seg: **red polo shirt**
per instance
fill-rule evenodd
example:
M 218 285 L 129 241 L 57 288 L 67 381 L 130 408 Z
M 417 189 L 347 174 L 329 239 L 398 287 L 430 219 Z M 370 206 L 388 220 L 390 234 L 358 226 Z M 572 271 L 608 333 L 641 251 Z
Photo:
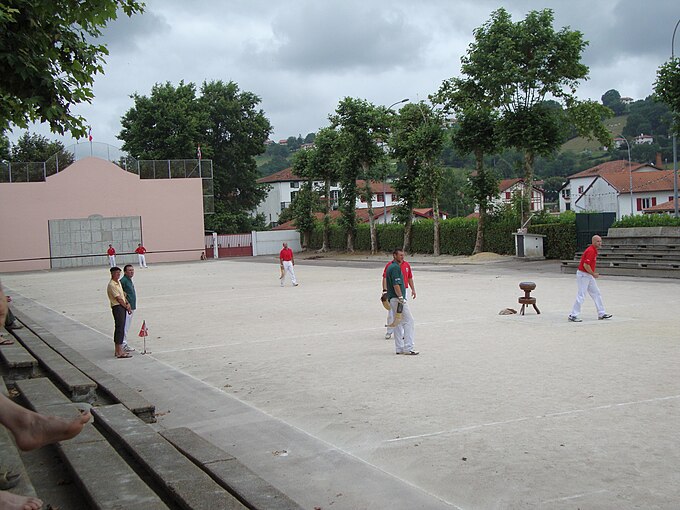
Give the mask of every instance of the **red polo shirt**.
M 142 246 L 140 246 L 134 251 L 138 254 L 142 254 L 142 255 L 146 253 L 146 249 Z
M 281 250 L 280 255 L 280 260 L 283 261 L 292 261 L 293 259 L 293 254 L 292 249 L 288 248 L 285 248 Z
M 115 255 L 116 253 L 115 249 L 112 247 L 107 250 L 107 254 L 110 256 Z
M 409 286 L 409 279 L 413 277 L 411 267 L 409 263 L 405 261 L 403 261 L 400 267 L 402 272 L 403 277 L 405 286 L 407 289 Z M 382 277 L 385 278 L 387 269 L 392 262 L 388 262 L 385 267 L 383 273 Z
M 584 269 L 584 264 L 588 264 L 593 272 L 597 271 L 596 270 L 596 261 L 598 252 L 594 245 L 590 245 L 584 252 L 581 258 L 578 270 L 585 272 L 587 272 L 585 268 Z

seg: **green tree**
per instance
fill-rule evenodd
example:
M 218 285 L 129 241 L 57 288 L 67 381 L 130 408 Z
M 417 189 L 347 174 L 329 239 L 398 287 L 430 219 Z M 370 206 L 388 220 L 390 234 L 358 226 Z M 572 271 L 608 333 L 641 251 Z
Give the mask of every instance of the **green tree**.
M 577 85 L 587 77 L 588 69 L 580 60 L 587 43 L 580 32 L 564 28 L 557 32 L 553 27 L 554 16 L 552 10 L 531 11 L 523 21 L 513 23 L 508 12 L 501 8 L 492 13 L 491 20 L 474 31 L 475 38 L 466 55 L 462 57 L 462 74 L 478 88 L 491 108 L 500 110 L 502 114 L 500 128 L 504 145 L 513 146 L 524 153 L 524 180 L 530 190 L 533 180 L 533 166 L 536 155 L 547 155 L 552 153 L 562 144 L 564 133 L 561 128 L 566 118 L 544 103 L 549 99 L 564 105 L 567 118 L 581 136 L 595 137 L 606 146 L 612 138 L 601 123 L 609 109 L 593 101 L 579 102 L 575 97 Z
M 467 190 L 468 180 L 464 169 L 450 168 L 444 168 L 442 187 L 440 194 L 439 200 L 442 210 L 447 212 L 454 217 L 463 217 L 474 211 L 474 202 Z
M 12 144 L 10 151 L 12 161 L 21 162 L 45 162 L 57 155 L 59 158 L 60 167 L 64 167 L 73 162 L 73 154 L 64 152 L 64 147 L 62 143 L 58 141 L 50 141 L 44 136 L 26 131 L 17 141 L 16 144 Z
M 673 113 L 674 127 L 674 132 L 677 134 L 680 130 L 680 58 L 675 58 L 671 59 L 659 68 L 657 72 L 657 78 L 654 86 L 654 90 L 657 97 L 668 106 Z
M 372 171 L 385 156 L 383 150 L 377 143 L 387 138 L 388 126 L 388 115 L 384 108 L 379 108 L 364 100 L 345 97 L 339 104 L 334 114 L 330 116 L 331 128 L 338 130 L 337 149 L 340 170 L 339 175 L 342 187 L 341 204 L 340 208 L 343 215 L 343 223 L 347 233 L 347 251 L 354 251 L 354 241 L 356 229 L 356 219 L 355 204 L 357 196 L 357 179 L 364 179 L 366 183 L 363 190 L 368 206 L 368 212 L 371 237 L 371 253 L 377 252 L 377 241 L 372 204 L 372 192 L 370 188 L 370 181 L 373 176 Z
M 309 172 L 316 178 L 321 179 L 324 183 L 323 195 L 324 199 L 323 238 L 321 252 L 327 252 L 330 248 L 330 229 L 331 221 L 330 214 L 332 209 L 331 198 L 331 184 L 339 179 L 338 150 L 338 133 L 330 127 L 320 129 L 314 139 L 315 146 L 309 150 Z
M 120 10 L 129 16 L 143 11 L 143 3 L 132 0 L 102 0 L 95 2 L 83 2 L 72 0 L 6 0 L 0 4 L 0 109 L 0 132 L 7 130 L 11 124 L 24 128 L 33 120 L 48 123 L 52 131 L 62 134 L 69 132 L 76 138 L 85 136 L 87 128 L 85 119 L 70 112 L 73 106 L 85 102 L 90 102 L 94 96 L 92 90 L 95 74 L 103 73 L 104 56 L 109 54 L 106 45 L 95 44 L 104 27 L 118 16 Z
M 601 100 L 602 104 L 606 107 L 610 108 L 616 116 L 623 115 L 626 111 L 626 106 L 621 100 L 621 96 L 619 92 L 614 89 L 610 89 L 602 95 Z
M 314 168 L 311 161 L 313 155 L 308 151 L 298 151 L 293 158 L 293 172 L 306 180 L 292 201 L 290 206 L 297 230 L 303 234 L 303 249 L 306 249 L 309 245 L 311 234 L 315 224 L 315 219 L 314 214 L 319 208 L 319 199 L 318 194 L 313 191 L 313 180 L 315 176 Z

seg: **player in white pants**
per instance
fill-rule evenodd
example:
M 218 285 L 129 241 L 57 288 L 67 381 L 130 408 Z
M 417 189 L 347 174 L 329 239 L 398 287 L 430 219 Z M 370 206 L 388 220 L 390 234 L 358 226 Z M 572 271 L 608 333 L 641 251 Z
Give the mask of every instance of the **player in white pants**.
M 293 287 L 298 285 L 295 274 L 294 269 L 294 256 L 292 250 L 288 248 L 288 244 L 284 242 L 283 244 L 283 248 L 280 253 L 280 263 L 281 271 L 280 284 L 283 288 L 284 285 L 285 275 L 289 274 Z
M 612 315 L 606 313 L 599 289 L 595 280 L 600 276 L 596 271 L 596 267 L 598 251 L 602 244 L 602 240 L 600 236 L 596 235 L 592 239 L 592 244 L 584 251 L 576 274 L 578 291 L 576 299 L 568 318 L 569 322 L 583 322 L 579 317 L 581 312 L 581 308 L 585 298 L 586 292 L 590 295 L 594 302 L 597 310 L 599 320 L 610 319 Z

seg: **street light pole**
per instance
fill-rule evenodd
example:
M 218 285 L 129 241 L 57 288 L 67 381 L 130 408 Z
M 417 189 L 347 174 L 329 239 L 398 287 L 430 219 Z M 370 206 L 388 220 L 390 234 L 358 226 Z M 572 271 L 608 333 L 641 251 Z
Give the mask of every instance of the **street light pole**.
M 619 138 L 623 139 L 627 146 L 628 159 L 629 173 L 629 181 L 630 205 L 631 217 L 634 213 L 633 202 L 633 187 L 632 176 L 631 155 L 630 146 L 628 140 L 622 135 L 620 135 Z
M 678 189 L 678 182 L 677 159 L 677 148 L 676 119 L 674 119 L 673 126 L 673 130 L 672 145 L 673 153 L 674 197 L 674 214 L 675 218 L 679 218 Z M 672 37 L 671 52 L 671 60 L 674 60 L 674 41 L 677 29 L 680 24 L 680 18 L 675 26 Z M 675 113 L 676 118 L 679 112 L 672 112 Z
M 385 226 L 387 224 L 386 195 L 386 183 L 387 175 L 385 175 L 383 179 L 383 222 Z M 394 103 L 387 107 L 388 112 L 393 107 L 398 104 L 404 103 L 409 101 L 409 97 L 401 100 Z

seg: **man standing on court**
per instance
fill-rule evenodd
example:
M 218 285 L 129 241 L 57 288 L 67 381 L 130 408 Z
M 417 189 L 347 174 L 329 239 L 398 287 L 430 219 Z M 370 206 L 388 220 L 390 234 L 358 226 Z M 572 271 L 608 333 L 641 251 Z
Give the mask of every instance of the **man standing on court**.
M 146 250 L 144 246 L 140 243 L 139 242 L 138 246 L 135 251 L 138 255 L 139 263 L 139 267 L 142 268 L 146 268 L 148 267 L 145 260 L 145 256 Z
M 115 266 L 110 269 L 111 279 L 107 287 L 107 294 L 111 307 L 115 325 L 113 338 L 115 347 L 114 353 L 116 358 L 131 358 L 132 355 L 124 351 L 122 345 L 123 344 L 126 315 L 131 312 L 131 308 L 125 297 L 125 294 L 120 283 L 121 269 Z
M 136 350 L 128 344 L 127 339 L 128 333 L 136 307 L 136 291 L 132 279 L 134 276 L 134 268 L 130 263 L 124 266 L 123 272 L 124 276 L 120 279 L 120 283 L 130 307 L 130 311 L 126 315 L 125 319 L 124 334 L 122 346 L 124 352 L 133 352 Z
M 405 288 L 404 279 L 401 266 L 404 260 L 404 251 L 399 248 L 394 250 L 393 255 L 393 262 L 387 267 L 386 274 L 386 285 L 387 295 L 393 316 L 401 319 L 395 326 L 394 337 L 396 354 L 411 355 L 415 355 L 420 354 L 414 348 L 414 333 L 415 327 L 413 317 L 404 298 L 405 294 Z
M 107 254 L 109 259 L 110 267 L 112 268 L 116 266 L 116 262 L 115 258 L 116 252 L 114 248 L 113 248 L 111 244 L 110 243 L 107 252 Z
M 412 299 L 416 299 L 416 292 L 413 279 L 413 275 L 410 264 L 405 260 L 401 263 L 401 267 L 405 288 L 407 289 L 411 288 L 411 295 Z M 386 272 L 391 263 L 391 261 L 386 264 L 382 277 L 382 285 L 383 293 L 387 291 L 386 284 Z M 394 332 L 394 328 L 387 326 L 387 330 L 385 334 L 385 339 L 390 339 Z M 391 308 L 388 313 L 387 322 L 388 325 L 394 321 L 394 317 Z M 408 300 L 407 291 L 404 295 L 404 299 Z
M 579 317 L 586 293 L 589 293 L 595 304 L 597 311 L 599 320 L 610 319 L 612 315 L 606 313 L 596 281 L 600 274 L 596 272 L 596 263 L 598 251 L 602 244 L 601 236 L 595 235 L 592 238 L 592 244 L 584 251 L 576 274 L 578 287 L 577 296 L 568 320 L 572 322 L 583 322 Z
M 286 272 L 290 275 L 291 283 L 292 281 L 293 286 L 298 286 L 294 270 L 294 258 L 293 251 L 289 248 L 287 243 L 283 241 L 283 247 L 280 253 L 280 261 L 281 273 L 280 284 L 283 288 Z

